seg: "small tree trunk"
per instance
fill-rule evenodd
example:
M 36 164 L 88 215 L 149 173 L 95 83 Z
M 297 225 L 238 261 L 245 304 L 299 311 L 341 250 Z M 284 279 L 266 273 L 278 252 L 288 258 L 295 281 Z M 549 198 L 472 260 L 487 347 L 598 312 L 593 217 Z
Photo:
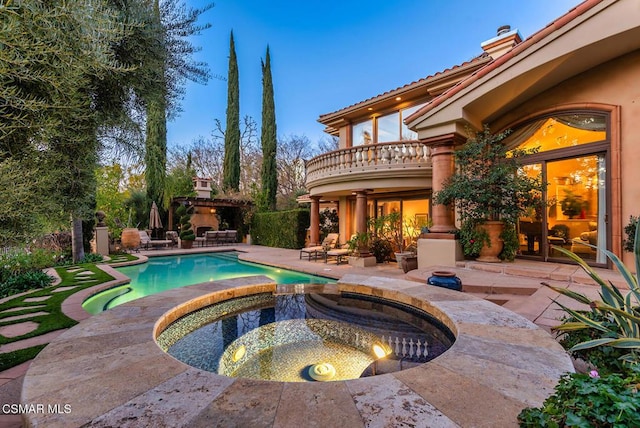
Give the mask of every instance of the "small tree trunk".
M 83 238 L 82 219 L 76 217 L 72 215 L 72 248 L 73 262 L 76 263 L 84 259 L 85 255 L 84 251 Z

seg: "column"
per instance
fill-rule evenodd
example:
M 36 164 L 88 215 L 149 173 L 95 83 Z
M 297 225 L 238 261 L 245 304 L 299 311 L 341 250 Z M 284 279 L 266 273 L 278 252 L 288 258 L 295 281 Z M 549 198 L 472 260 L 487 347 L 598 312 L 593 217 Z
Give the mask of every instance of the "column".
M 454 172 L 454 141 L 451 139 L 447 141 L 438 143 L 430 147 L 431 151 L 432 167 L 432 187 L 434 195 L 443 188 L 443 184 Z M 432 205 L 432 217 L 433 223 L 430 232 L 437 233 L 449 232 L 456 229 L 454 219 L 454 206 Z
M 320 216 L 319 201 L 322 196 L 316 195 L 310 197 L 311 201 L 310 214 L 310 245 L 318 245 L 320 242 L 320 235 L 319 224 Z
M 356 197 L 355 220 L 356 233 L 362 233 L 367 232 L 367 190 L 355 190 Z

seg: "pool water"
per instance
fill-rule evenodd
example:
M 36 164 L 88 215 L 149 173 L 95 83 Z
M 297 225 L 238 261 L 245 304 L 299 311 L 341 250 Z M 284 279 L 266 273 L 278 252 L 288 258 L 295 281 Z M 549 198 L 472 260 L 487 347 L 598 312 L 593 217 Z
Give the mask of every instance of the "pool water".
M 149 258 L 148 262 L 143 264 L 117 268 L 117 270 L 131 279 L 129 284 L 107 290 L 91 297 L 83 303 L 83 308 L 92 315 L 135 299 L 165 291 L 171 289 L 200 283 L 254 275 L 265 275 L 278 284 L 322 284 L 335 282 L 335 280 L 285 269 L 277 268 L 239 260 L 238 252 L 224 252 L 203 254 L 157 257 Z
M 291 382 L 311 381 L 308 370 L 317 364 L 330 364 L 335 371 L 331 380 L 342 380 L 398 371 L 429 361 L 446 351 L 455 339 L 450 331 L 428 314 L 420 310 L 374 297 L 347 293 L 326 294 L 304 293 L 266 293 L 224 301 L 204 308 L 185 316 L 168 326 L 156 339 L 160 347 L 174 357 L 194 367 L 228 376 Z M 376 345 L 383 346 L 387 354 L 382 359 L 372 351 Z

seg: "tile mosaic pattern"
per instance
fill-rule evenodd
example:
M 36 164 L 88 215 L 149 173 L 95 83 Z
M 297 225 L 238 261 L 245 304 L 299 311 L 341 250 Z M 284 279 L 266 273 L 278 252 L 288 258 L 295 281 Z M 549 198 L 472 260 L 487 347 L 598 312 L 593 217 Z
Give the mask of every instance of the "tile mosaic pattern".
M 396 373 L 347 381 L 296 383 L 230 378 L 194 369 L 166 354 L 154 341 L 155 333 L 187 313 L 221 300 L 277 289 L 267 277 L 252 277 L 193 286 L 130 302 L 84 321 L 56 339 L 38 356 L 25 376 L 22 398 L 24 403 L 70 404 L 70 414 L 38 413 L 26 415 L 28 426 L 65 427 L 84 426 L 250 426 L 254 427 L 329 426 L 361 426 L 376 427 L 409 426 L 465 427 L 478 426 L 517 426 L 516 416 L 526 405 L 540 405 L 555 383 L 559 373 L 573 370 L 571 362 L 562 348 L 553 338 L 515 314 L 495 305 L 488 306 L 460 293 L 429 289 L 419 283 L 346 274 L 335 289 L 379 296 L 413 305 L 430 313 L 453 331 L 458 339 L 448 351 L 430 362 Z

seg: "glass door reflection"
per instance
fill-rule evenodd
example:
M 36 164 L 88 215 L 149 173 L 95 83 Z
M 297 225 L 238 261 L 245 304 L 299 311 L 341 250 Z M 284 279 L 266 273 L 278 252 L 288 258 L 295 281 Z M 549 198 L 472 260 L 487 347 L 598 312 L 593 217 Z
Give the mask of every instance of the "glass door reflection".
M 577 254 L 585 260 L 598 263 L 606 263 L 605 257 L 598 248 L 604 249 L 606 245 L 606 228 L 605 224 L 606 202 L 605 194 L 606 186 L 606 167 L 604 155 L 590 155 L 558 161 L 548 162 L 547 167 L 548 236 L 549 244 L 563 247 Z M 567 258 L 561 253 L 550 247 L 549 257 L 556 258 Z

